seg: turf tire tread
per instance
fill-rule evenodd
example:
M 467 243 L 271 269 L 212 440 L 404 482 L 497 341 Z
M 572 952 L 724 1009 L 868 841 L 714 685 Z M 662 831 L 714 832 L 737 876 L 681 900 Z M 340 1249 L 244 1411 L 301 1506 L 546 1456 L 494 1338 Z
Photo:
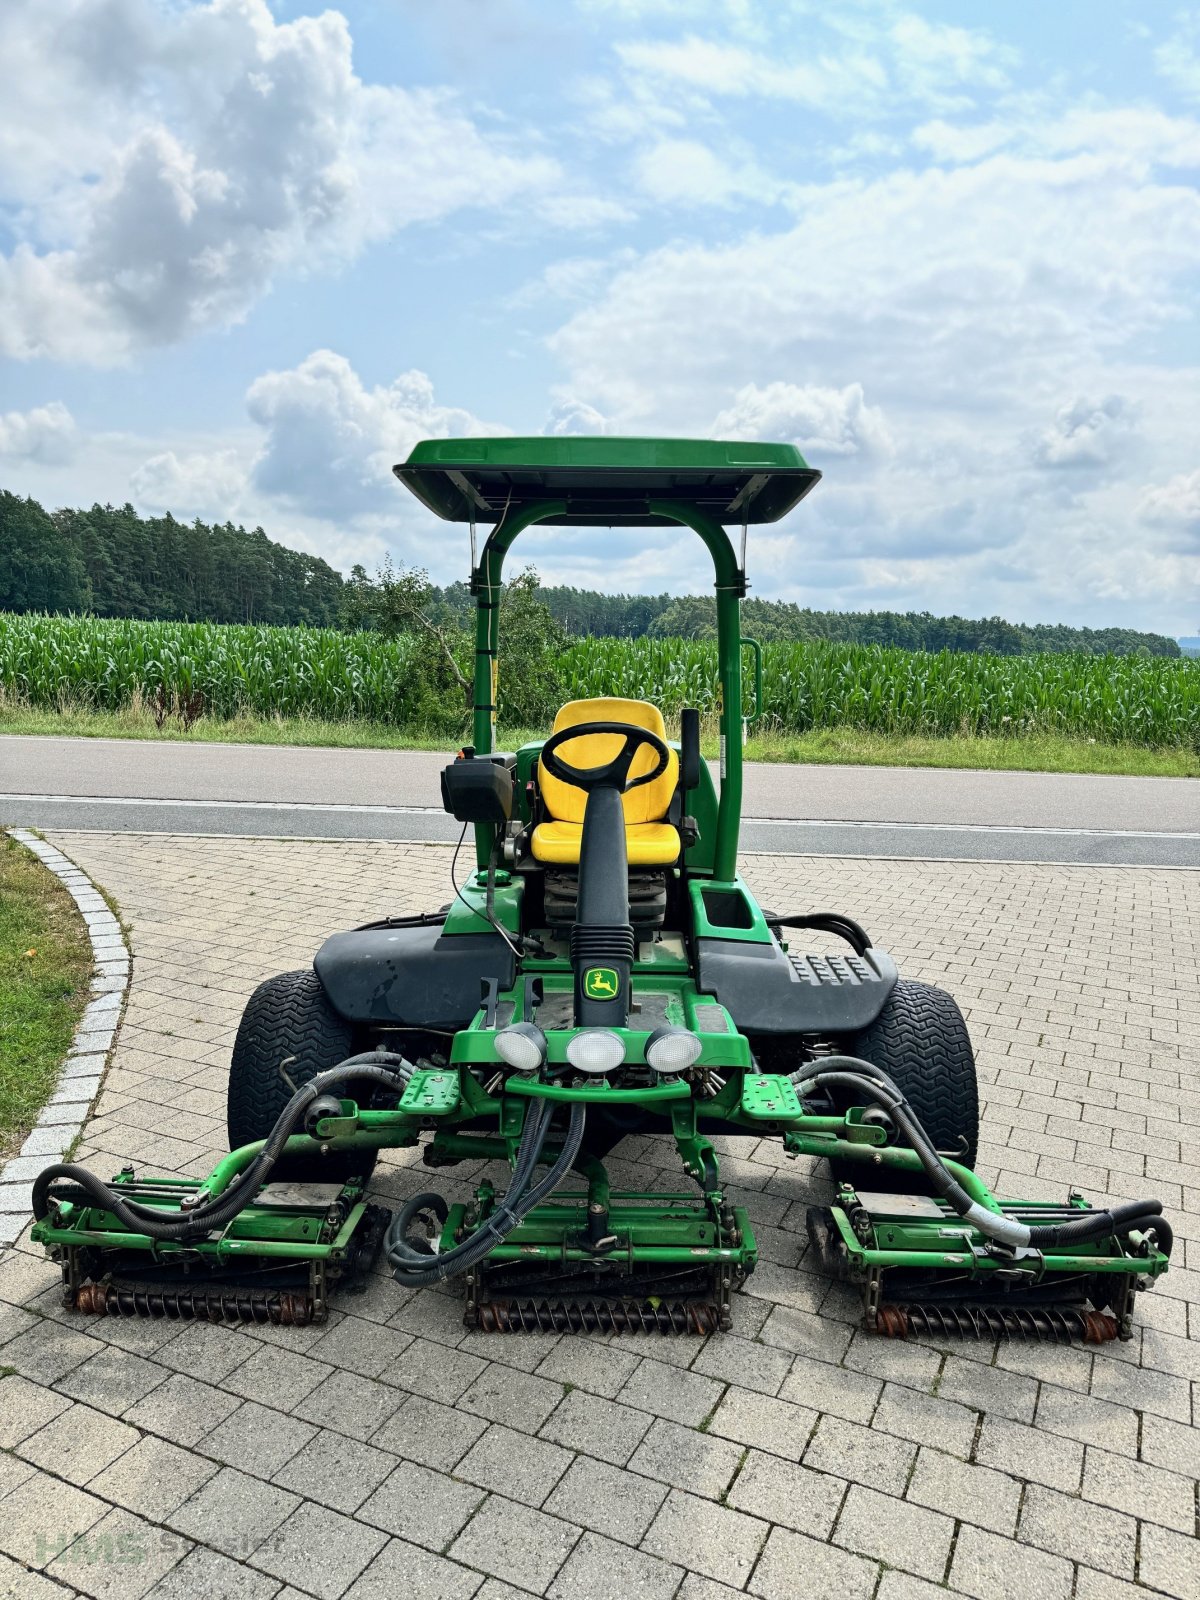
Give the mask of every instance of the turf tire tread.
M 292 1093 L 278 1071 L 281 1061 L 295 1056 L 287 1070 L 297 1088 L 316 1073 L 337 1064 L 355 1051 L 353 1027 L 334 1011 L 312 969 L 300 969 L 268 978 L 254 991 L 244 1011 L 233 1046 L 227 1101 L 227 1127 L 231 1150 L 268 1135 Z M 307 1163 L 288 1157 L 275 1169 L 283 1178 L 339 1181 L 373 1163 L 373 1158 L 328 1156 Z

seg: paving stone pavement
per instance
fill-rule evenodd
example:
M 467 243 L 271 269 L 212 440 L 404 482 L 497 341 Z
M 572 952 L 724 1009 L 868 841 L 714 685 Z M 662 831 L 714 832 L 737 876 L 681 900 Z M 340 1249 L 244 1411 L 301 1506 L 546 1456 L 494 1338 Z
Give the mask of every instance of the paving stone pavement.
M 1158 1288 L 1140 1298 L 1134 1340 L 1096 1350 L 1038 1345 L 876 1341 L 856 1328 L 856 1306 L 811 1270 L 805 1256 L 804 1210 L 829 1190 L 822 1172 L 752 1138 L 724 1140 L 724 1173 L 755 1219 L 766 1258 L 736 1302 L 734 1333 L 701 1341 L 574 1337 L 492 1338 L 464 1332 L 456 1293 L 405 1291 L 382 1275 L 319 1328 L 235 1329 L 79 1319 L 61 1311 L 55 1270 L 21 1237 L 0 1261 L 0 1461 L 0 1596 L 61 1596 L 363 1600 L 419 1593 L 426 1600 L 603 1600 L 836 1595 L 841 1600 L 928 1600 L 947 1592 L 984 1600 L 1110 1600 L 1128 1592 L 1200 1600 L 1197 1488 L 1200 1465 L 1200 1168 L 1193 1141 L 1200 1118 L 1200 875 L 1173 871 L 768 857 L 745 860 L 747 879 L 776 908 L 849 910 L 914 976 L 948 986 L 969 1016 L 986 1104 L 980 1171 L 1005 1193 L 1059 1199 L 1072 1181 L 1095 1197 L 1161 1196 L 1176 1226 L 1175 1266 Z M 450 857 L 444 847 L 59 833 L 53 841 L 115 895 L 132 930 L 133 985 L 112 1064 L 84 1136 L 83 1159 L 106 1177 L 130 1160 L 147 1172 L 203 1174 L 224 1150 L 224 1085 L 230 1042 L 247 995 L 263 976 L 307 963 L 325 933 L 373 916 L 443 903 Z M 674 1151 L 641 1138 L 623 1145 L 613 1171 L 641 1188 L 674 1181 Z M 425 1185 L 408 1152 L 383 1157 L 377 1187 L 393 1200 Z M 473 1186 L 477 1171 L 439 1174 L 453 1196 Z

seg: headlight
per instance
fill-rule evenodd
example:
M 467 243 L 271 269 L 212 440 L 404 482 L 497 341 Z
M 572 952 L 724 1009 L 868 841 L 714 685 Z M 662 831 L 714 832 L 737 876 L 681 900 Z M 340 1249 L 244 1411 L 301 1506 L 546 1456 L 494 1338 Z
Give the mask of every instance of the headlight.
M 495 1050 L 502 1060 L 516 1070 L 523 1072 L 534 1072 L 539 1070 L 545 1062 L 547 1053 L 547 1043 L 544 1033 L 535 1024 L 523 1021 L 509 1026 L 499 1031 L 495 1037 Z
M 662 1075 L 679 1073 L 692 1066 L 698 1058 L 702 1049 L 702 1041 L 697 1035 L 683 1028 L 667 1026 L 656 1030 L 647 1041 L 645 1052 L 647 1062 L 655 1073 Z
M 625 1058 L 625 1046 L 618 1034 L 606 1029 L 588 1029 L 576 1033 L 566 1044 L 567 1061 L 579 1071 L 590 1074 L 602 1074 L 610 1071 L 622 1064 Z

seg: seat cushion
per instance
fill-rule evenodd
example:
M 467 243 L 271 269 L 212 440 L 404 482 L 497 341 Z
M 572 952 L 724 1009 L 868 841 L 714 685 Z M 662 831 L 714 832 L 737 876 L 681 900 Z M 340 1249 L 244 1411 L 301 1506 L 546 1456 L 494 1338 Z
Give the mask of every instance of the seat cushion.
M 660 710 L 648 702 L 609 697 L 567 702 L 555 717 L 553 732 L 584 723 L 602 721 L 630 724 L 645 728 L 665 742 L 667 733 Z M 678 782 L 678 757 L 672 749 L 665 771 L 656 779 L 621 796 L 626 826 L 656 822 L 666 816 Z M 556 778 L 539 764 L 538 785 L 545 806 L 551 818 L 581 825 L 587 800 L 584 790 Z M 616 757 L 624 742 L 621 735 L 585 735 L 566 741 L 559 751 L 564 761 L 580 769 L 603 765 Z M 644 746 L 637 751 L 629 771 L 632 779 L 651 771 L 659 759 L 651 748 Z
M 678 831 L 670 823 L 650 822 L 625 826 L 625 834 L 629 866 L 664 866 L 673 864 L 679 858 L 681 843 Z M 578 865 L 582 836 L 582 824 L 556 820 L 546 820 L 534 830 L 531 843 L 534 859 L 551 864 Z

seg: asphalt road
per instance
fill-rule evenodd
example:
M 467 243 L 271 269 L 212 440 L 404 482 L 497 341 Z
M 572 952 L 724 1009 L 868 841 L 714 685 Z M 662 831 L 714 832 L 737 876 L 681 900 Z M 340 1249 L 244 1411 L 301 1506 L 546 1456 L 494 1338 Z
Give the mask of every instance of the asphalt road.
M 768 852 L 1200 867 L 1200 784 L 1192 780 L 925 769 L 754 764 L 746 768 L 742 841 L 745 849 Z M 148 831 L 300 837 L 450 840 L 459 828 L 438 806 L 438 773 L 448 756 L 436 753 L 0 736 L 0 823 L 106 831 Z

